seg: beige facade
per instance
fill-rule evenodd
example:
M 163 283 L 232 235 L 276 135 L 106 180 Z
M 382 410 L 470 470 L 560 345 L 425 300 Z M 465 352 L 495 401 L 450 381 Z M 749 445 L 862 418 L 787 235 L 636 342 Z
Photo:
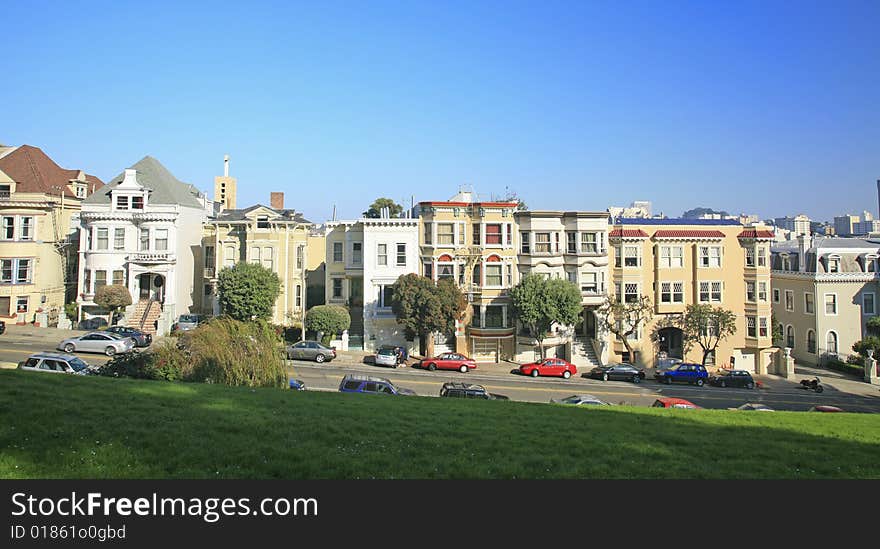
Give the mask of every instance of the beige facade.
M 517 207 L 517 202 L 474 202 L 471 193 L 461 192 L 447 202 L 420 202 L 420 248 L 421 274 L 436 280 L 447 278 L 454 280 L 466 295 L 471 306 L 470 323 L 457 328 L 455 336 L 455 349 L 478 360 L 491 360 L 512 359 L 515 354 L 515 328 L 508 290 L 518 282 L 517 251 L 519 232 L 514 214 Z M 443 348 L 445 335 L 440 335 L 436 341 Z
M 726 366 L 766 373 L 771 360 L 772 348 L 769 257 L 772 232 L 762 227 L 744 227 L 735 221 L 668 219 L 644 220 L 618 220 L 609 235 L 610 247 L 609 259 L 613 285 L 610 292 L 625 301 L 638 300 L 640 296 L 648 296 L 653 304 L 653 318 L 630 339 L 636 355 L 635 362 L 645 366 L 655 366 L 660 358 L 679 358 L 689 362 L 702 362 L 702 351 L 697 344 L 685 353 L 680 329 L 668 325 L 691 304 L 702 303 L 723 307 L 737 315 L 737 334 L 722 341 L 708 365 L 717 367 Z M 611 356 L 616 360 L 630 359 L 622 342 L 612 335 L 610 340 Z
M 772 253 L 772 305 L 775 318 L 782 335 L 779 344 L 792 349 L 792 355 L 798 363 L 816 365 L 830 358 L 846 359 L 847 355 L 853 354 L 852 345 L 868 335 L 866 324 L 869 319 L 877 315 L 877 300 L 880 295 L 878 283 L 878 258 L 880 254 L 880 243 L 852 238 L 801 237 L 796 241 L 774 246 Z
M 103 185 L 102 181 L 79 170 L 66 170 L 58 167 L 40 148 L 25 146 L 0 149 L 0 317 L 21 323 L 34 321 L 38 310 L 47 313 L 49 322 L 56 322 L 65 302 L 74 300 L 76 288 L 76 268 L 78 241 L 75 233 L 83 199 Z

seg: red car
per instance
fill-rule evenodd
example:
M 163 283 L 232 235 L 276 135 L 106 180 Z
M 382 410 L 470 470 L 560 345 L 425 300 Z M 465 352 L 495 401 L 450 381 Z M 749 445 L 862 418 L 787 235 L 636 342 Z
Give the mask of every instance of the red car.
M 476 362 L 472 359 L 457 353 L 445 353 L 436 357 L 424 359 L 420 362 L 421 366 L 431 371 L 438 369 L 451 370 L 457 370 L 464 373 L 477 368 Z
M 519 370 L 521 374 L 534 377 L 543 376 L 560 376 L 567 379 L 573 375 L 577 374 L 576 366 L 563 359 L 557 358 L 547 358 L 538 361 L 520 366 Z
M 689 401 L 684 399 L 678 398 L 663 397 L 658 399 L 653 403 L 652 407 L 667 408 L 701 409 L 701 407 L 696 405 Z

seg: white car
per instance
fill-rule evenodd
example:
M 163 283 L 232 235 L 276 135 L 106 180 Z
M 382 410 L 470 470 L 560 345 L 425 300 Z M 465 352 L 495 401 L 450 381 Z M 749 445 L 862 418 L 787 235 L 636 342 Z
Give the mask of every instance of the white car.
M 394 367 L 398 366 L 398 354 L 395 349 L 389 348 L 382 348 L 376 352 L 375 359 L 375 364 L 380 365 Z
M 561 399 L 551 399 L 550 403 L 569 405 L 577 406 L 588 405 L 608 405 L 610 404 L 590 394 L 582 394 L 580 395 L 574 395 Z
M 30 356 L 24 361 L 18 364 L 18 368 L 23 370 L 53 373 L 63 373 L 83 375 L 87 375 L 95 373 L 97 367 L 88 364 L 78 357 L 73 355 L 56 353 L 39 353 Z
M 113 333 L 100 331 L 98 332 L 91 332 L 81 336 L 66 339 L 59 343 L 57 349 L 70 353 L 81 351 L 86 352 L 99 352 L 111 356 L 120 353 L 130 352 L 134 347 L 136 343 L 134 339 L 117 335 Z

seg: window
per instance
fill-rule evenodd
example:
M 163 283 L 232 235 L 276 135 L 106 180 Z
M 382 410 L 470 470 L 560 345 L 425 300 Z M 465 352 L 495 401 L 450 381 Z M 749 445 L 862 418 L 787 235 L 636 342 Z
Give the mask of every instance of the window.
M 446 278 L 454 280 L 454 265 L 451 263 L 438 263 L 437 276 L 438 281 Z
M 816 340 L 815 333 L 812 329 L 807 332 L 807 350 L 809 353 L 816 354 Z
M 450 223 L 437 223 L 437 241 L 439 245 L 454 245 L 454 224 Z
M 424 223 L 423 230 L 424 231 L 423 235 L 424 243 L 427 245 L 432 245 L 433 240 L 432 237 L 432 223 L 428 222 Z
M 250 262 L 254 264 L 261 264 L 261 249 L 258 247 L 251 247 L 251 253 Z
M 791 265 L 790 256 L 784 253 L 780 255 L 780 264 L 781 270 L 786 271 L 791 270 Z
M 257 222 L 257 228 L 260 229 L 269 229 L 270 225 L 268 216 L 257 216 L 256 220 Z
M 837 303 L 836 294 L 825 294 L 825 315 L 837 315 Z
M 472 228 L 473 230 L 472 238 L 473 240 L 473 245 L 477 246 L 481 245 L 481 228 L 480 224 L 473 224 Z
M 778 303 L 780 302 L 780 290 L 778 289 L 773 289 L 773 302 Z
M 699 262 L 700 267 L 712 268 L 721 266 L 721 246 L 700 246 L 699 250 L 700 264 Z
M 114 250 L 125 250 L 125 228 L 114 228 Z
M 85 269 L 84 273 L 83 286 L 83 292 L 87 294 L 92 293 L 91 280 L 91 271 Z
M 96 231 L 97 235 L 96 250 L 108 250 L 108 228 L 97 228 Z
M 4 240 L 13 240 L 15 235 L 14 228 L 15 217 L 11 216 L 2 216 L 2 233 L 0 233 L 0 237 Z
M 513 269 L 511 264 L 507 264 L 505 265 L 506 273 L 506 287 L 512 287 L 513 285 Z
M 512 224 L 506 224 L 506 245 L 508 246 L 512 246 Z
M 297 308 L 301 308 L 302 306 L 302 289 L 301 285 L 297 284 L 295 287 L 295 307 Z
M 767 249 L 764 247 L 757 247 L 757 267 L 765 267 L 767 264 Z
M 567 254 L 573 254 L 577 253 L 577 232 L 566 232 L 567 248 Z
M 352 265 L 360 265 L 362 262 L 362 242 L 352 242 Z
M 597 233 L 587 232 L 581 234 L 581 253 L 589 253 L 591 254 L 598 253 L 599 249 L 599 244 L 597 238 Z
M 406 266 L 406 243 L 398 243 L 397 245 L 396 266 Z
M 33 240 L 34 236 L 33 233 L 34 217 L 19 217 L 20 225 L 20 240 Z
M 788 311 L 793 311 L 793 292 L 790 290 L 786 290 L 785 293 L 785 309 Z
M 755 250 L 752 248 L 745 248 L 745 262 L 747 267 L 755 267 Z
M 112 283 L 115 285 L 124 285 L 124 270 L 113 270 L 113 276 Z
M 830 256 L 827 261 L 828 270 L 826 271 L 829 273 L 836 273 L 840 272 L 840 258 L 835 256 Z
M 535 233 L 535 253 L 551 253 L 551 246 L 550 233 Z
M 481 286 L 481 268 L 480 264 L 476 264 L 473 271 L 472 276 L 472 284 L 477 287 Z
M 700 302 L 713 302 L 717 303 L 722 301 L 722 283 L 717 281 L 712 282 L 704 281 L 700 281 Z
M 17 273 L 16 278 L 16 284 L 31 283 L 31 259 L 18 259 Z
M 156 229 L 155 234 L 154 250 L 158 251 L 168 251 L 168 229 Z
M 433 279 L 433 263 L 429 261 L 423 263 L 423 272 L 424 276 L 430 279 Z
M 0 259 L 0 283 L 7 284 L 30 284 L 32 272 L 30 259 L 10 259 Z
M 638 284 L 634 283 L 626 283 L 624 286 L 624 303 L 635 303 L 639 301 L 639 289 Z
M 332 298 L 342 298 L 343 280 L 340 278 L 333 278 L 332 281 Z
M 878 270 L 878 258 L 871 256 L 866 256 L 864 260 L 864 268 L 865 272 L 876 273 Z
M 759 336 L 763 338 L 768 336 L 768 319 L 765 317 L 759 317 Z
M 751 302 L 756 302 L 756 286 L 754 282 L 746 281 L 746 301 Z
M 129 210 L 129 196 L 116 196 L 116 210 Z
M 683 267 L 683 247 L 679 246 L 660 246 L 660 268 L 679 268 Z
M 624 267 L 637 267 L 641 265 L 640 248 L 639 246 L 624 246 Z
M 146 228 L 141 228 L 139 236 L 139 251 L 145 251 L 149 250 L 149 244 L 150 230 Z
M 834 331 L 830 331 L 827 335 L 826 340 L 826 351 L 831 354 L 837 354 L 838 350 L 838 340 L 837 335 Z
M 558 232 L 554 233 L 555 237 L 555 246 L 554 251 L 558 253 L 560 250 L 560 234 L 561 233 Z
M 213 269 L 215 265 L 215 250 L 214 246 L 204 246 L 205 256 L 205 262 L 204 267 L 209 269 Z
M 786 346 L 790 348 L 794 348 L 795 344 L 795 333 L 793 325 L 789 325 L 786 330 Z
M 263 254 L 262 263 L 265 268 L 269 270 L 274 270 L 274 249 L 270 247 L 264 247 L 263 250 Z
M 866 293 L 862 296 L 863 298 L 862 315 L 875 315 L 875 293 Z
M 814 295 L 811 293 L 804 293 L 804 307 L 805 313 L 810 314 L 814 314 Z
M 490 245 L 502 245 L 502 231 L 501 224 L 485 224 L 485 244 Z
M 343 242 L 333 242 L 333 261 L 337 263 L 343 261 Z
M 615 265 L 616 268 L 620 268 L 622 265 L 622 247 L 620 246 L 614 246 L 613 249 L 614 249 Z
M 393 285 L 380 285 L 378 288 L 378 308 L 391 308 L 392 304 L 393 294 Z
M 493 287 L 498 287 L 502 286 L 502 264 L 487 264 L 485 267 L 485 274 L 486 286 Z
M 483 326 L 482 325 L 481 310 L 479 305 L 472 305 L 472 320 L 471 325 L 478 328 Z
M 13 283 L 14 260 L 10 259 L 2 259 L 0 262 L 0 283 L 9 284 Z
M 486 306 L 485 311 L 485 323 L 483 327 L 488 328 L 504 328 L 504 308 L 501 306 Z
M 758 301 L 762 302 L 766 302 L 768 300 L 767 287 L 767 282 L 758 282 Z
M 756 338 L 756 316 L 746 316 L 747 328 L 747 337 Z
M 95 270 L 95 292 L 97 292 L 98 288 L 106 285 L 107 279 L 107 270 Z
M 303 270 L 305 248 L 305 244 L 301 244 L 297 246 L 295 253 L 296 263 L 296 270 Z
M 225 249 L 224 258 L 224 267 L 233 267 L 235 264 L 235 248 L 231 246 L 227 246 Z
M 521 254 L 530 254 L 530 233 L 526 232 L 521 232 Z
M 581 291 L 585 293 L 594 294 L 598 294 L 598 273 L 594 272 L 581 272 Z
M 684 285 L 683 282 L 661 282 L 661 303 L 684 303 L 683 289 Z
M 16 313 L 27 313 L 29 308 L 29 296 L 19 296 L 16 300 Z
M 387 244 L 378 244 L 377 247 L 378 252 L 377 253 L 377 264 L 380 266 L 387 266 Z

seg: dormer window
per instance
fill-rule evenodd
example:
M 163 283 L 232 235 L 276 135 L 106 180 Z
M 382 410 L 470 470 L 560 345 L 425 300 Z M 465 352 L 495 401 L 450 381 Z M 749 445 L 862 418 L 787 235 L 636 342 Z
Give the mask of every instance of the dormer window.
M 268 216 L 258 216 L 257 219 L 257 228 L 260 229 L 266 229 L 270 228 L 269 220 Z
M 864 272 L 873 273 L 878 273 L 878 255 L 866 255 L 863 260 L 864 264 Z
M 789 254 L 785 253 L 780 254 L 781 270 L 786 271 L 790 270 L 791 263 Z
M 129 196 L 116 196 L 116 210 L 129 210 Z
M 131 199 L 131 209 L 143 210 L 144 206 L 144 198 L 141 196 L 132 196 Z
M 7 184 L 3 185 L 0 185 L 0 199 L 5 200 L 6 200 L 10 199 L 11 195 L 11 186 Z
M 86 194 L 86 187 L 83 185 L 76 185 L 75 188 L 75 193 L 78 198 L 85 198 Z
M 829 256 L 827 259 L 827 273 L 840 273 L 840 256 Z

